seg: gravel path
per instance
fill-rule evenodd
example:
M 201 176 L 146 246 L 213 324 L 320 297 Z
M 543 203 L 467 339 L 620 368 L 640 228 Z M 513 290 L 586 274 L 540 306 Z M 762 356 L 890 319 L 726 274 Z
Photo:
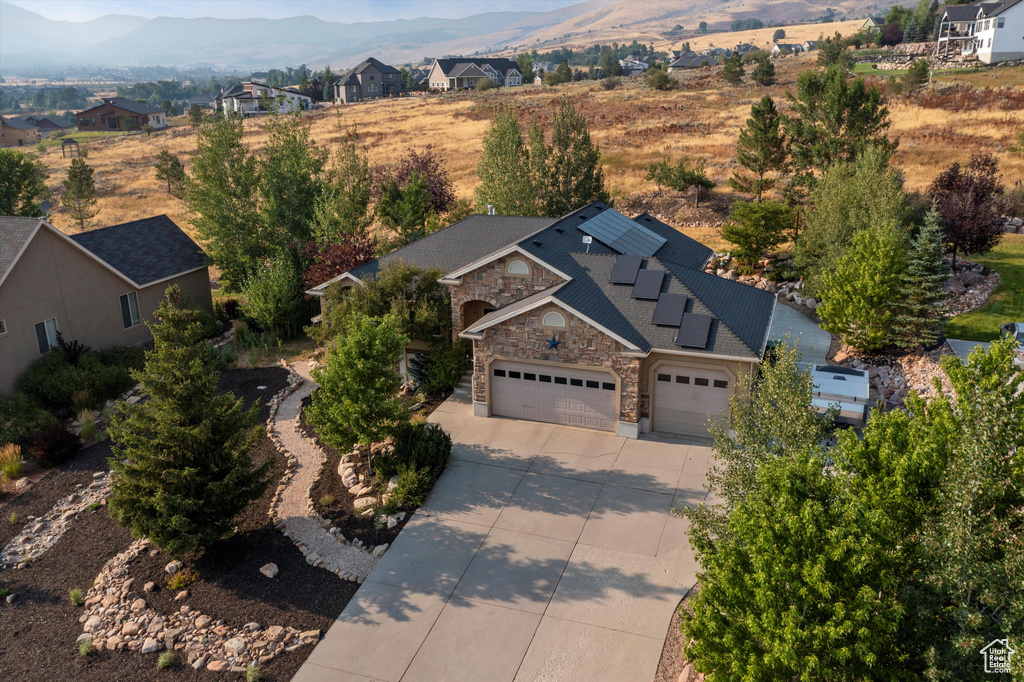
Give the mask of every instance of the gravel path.
M 308 504 L 308 492 L 314 483 L 326 457 L 316 444 L 304 437 L 299 430 L 299 417 L 302 402 L 317 386 L 309 376 L 310 367 L 308 362 L 295 364 L 294 370 L 305 380 L 279 406 L 274 423 L 274 431 L 287 451 L 296 458 L 298 463 L 294 469 L 294 473 L 281 495 L 277 512 L 285 524 L 285 531 L 290 533 L 309 550 L 323 559 L 325 568 L 333 572 L 348 573 L 361 578 L 367 577 L 377 561 L 370 553 L 348 544 L 343 544 L 321 526 L 316 517 L 310 515 Z

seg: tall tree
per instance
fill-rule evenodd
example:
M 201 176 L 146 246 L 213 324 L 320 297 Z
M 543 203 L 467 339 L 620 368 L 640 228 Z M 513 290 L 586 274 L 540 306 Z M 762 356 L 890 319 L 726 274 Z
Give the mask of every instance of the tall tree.
M 162 150 L 157 160 L 154 165 L 156 180 L 167 183 L 167 192 L 180 198 L 185 180 L 185 169 L 178 157 L 167 150 Z
M 237 290 L 257 265 L 274 252 L 274 235 L 266 231 L 259 212 L 259 183 L 258 162 L 242 141 L 244 129 L 241 117 L 228 116 L 201 124 L 197 136 L 197 151 L 193 158 L 185 185 L 184 198 L 191 215 L 192 223 L 212 260 L 220 268 L 228 290 Z
M 757 84 L 764 86 L 769 86 L 775 84 L 776 80 L 775 68 L 768 54 L 764 51 L 757 55 L 755 68 L 752 72 L 751 77 Z
M 302 310 L 302 276 L 296 255 L 288 251 L 284 251 L 256 266 L 252 275 L 241 285 L 245 298 L 244 308 L 248 316 L 257 322 L 261 330 L 288 338 L 294 335 Z
M 819 39 L 817 48 L 818 52 L 817 60 L 819 65 L 827 68 L 837 66 L 844 71 L 852 71 L 854 64 L 852 55 L 847 49 L 847 44 L 841 34 L 837 32 L 834 37 L 829 37 L 822 40 Z
M 947 296 L 943 286 L 951 273 L 942 260 L 944 252 L 940 219 L 937 209 L 933 206 L 912 242 L 907 258 L 907 265 L 900 278 L 900 285 L 896 296 L 893 320 L 893 335 L 898 346 L 908 349 L 933 346 L 939 339 L 942 325 L 943 313 L 941 302 Z
M 751 115 L 746 122 L 746 127 L 740 132 L 737 144 L 737 163 L 751 173 L 750 178 L 735 172 L 728 182 L 733 189 L 754 195 L 756 200 L 761 201 L 763 193 L 774 188 L 780 177 L 786 174 L 789 169 L 789 143 L 781 127 L 782 119 L 772 98 L 766 95 L 762 100 L 752 106 Z
M 517 67 L 522 75 L 524 84 L 530 84 L 533 82 L 534 74 L 534 63 L 531 56 L 528 52 L 524 52 L 519 55 L 516 58 Z
M 48 173 L 43 163 L 32 159 L 21 152 L 13 149 L 0 149 L 0 215 L 10 216 L 38 217 L 44 214 L 39 204 L 52 196 L 45 183 Z
M 197 104 L 193 104 L 189 109 L 189 122 L 193 129 L 198 129 L 205 119 L 206 115 L 202 108 Z
M 483 151 L 478 166 L 478 175 L 480 182 L 475 191 L 477 211 L 483 213 L 488 205 L 492 205 L 498 215 L 529 216 L 537 214 L 538 206 L 531 179 L 529 160 L 529 151 L 523 139 L 522 133 L 514 107 L 506 105 L 497 108 L 483 143 Z
M 572 81 L 572 73 L 567 60 L 564 59 L 556 69 L 554 73 L 558 83 L 566 83 Z
M 335 239 L 323 242 L 311 242 L 304 247 L 300 254 L 304 260 L 311 263 L 303 274 L 303 283 L 306 288 L 312 288 L 324 283 L 354 268 L 374 260 L 377 255 L 377 244 L 364 228 L 356 231 L 339 234 Z
M 724 239 L 736 245 L 734 255 L 747 268 L 751 268 L 769 251 L 783 242 L 787 231 L 793 230 L 796 218 L 795 211 L 781 202 L 768 201 L 760 203 L 750 203 L 743 201 L 738 201 L 733 204 L 730 214 L 730 222 L 722 228 L 721 234 Z
M 799 76 L 797 96 L 788 95 L 794 113 L 784 118 L 785 129 L 792 142 L 791 148 L 794 166 L 803 184 L 814 184 L 814 172 L 822 173 L 836 161 L 852 161 L 869 146 L 874 146 L 889 156 L 896 150 L 899 140 L 891 140 L 886 133 L 890 125 L 887 108 L 883 106 L 883 98 L 880 90 L 874 85 L 868 86 L 861 77 L 849 83 L 839 66 L 831 66 L 825 72 L 805 71 Z
M 343 451 L 358 443 L 364 446 L 369 454 L 371 444 L 384 439 L 394 426 L 407 418 L 407 412 L 398 393 L 402 382 L 397 368 L 409 339 L 400 332 L 401 326 L 397 317 L 372 318 L 353 313 L 349 320 L 345 333 L 328 352 L 325 367 L 313 371 L 313 378 L 320 386 L 313 394 L 308 416 L 320 436 L 330 446 Z
M 936 177 L 929 189 L 929 194 L 935 202 L 942 221 L 945 240 L 952 252 L 952 264 L 955 269 L 957 253 L 975 254 L 984 253 L 995 247 L 1002 238 L 1002 221 L 994 199 L 1003 192 L 999 181 L 998 164 L 994 156 L 986 153 L 974 155 L 964 167 L 957 161 Z
M 325 101 L 334 101 L 334 83 L 337 78 L 331 69 L 330 65 L 325 65 L 321 78 L 322 83 L 323 99 Z
M 733 52 L 726 60 L 722 72 L 722 78 L 726 83 L 735 85 L 740 83 L 743 79 L 744 75 L 744 70 L 741 55 L 737 52 Z
M 135 404 L 121 403 L 109 429 L 113 445 L 110 513 L 137 537 L 147 537 L 174 557 L 207 545 L 231 532 L 237 516 L 266 489 L 270 462 L 256 468 L 250 455 L 258 436 L 255 404 L 249 409 L 230 393 L 215 395 L 218 377 L 210 361 L 197 311 L 183 306 L 181 290 L 173 285 L 155 315 L 157 322 L 151 326 L 155 348 L 147 354 L 145 367 L 134 374 L 149 400 Z
M 345 134 L 336 152 L 333 166 L 329 169 L 324 186 L 315 202 L 311 230 L 316 242 L 327 243 L 340 239 L 343 235 L 361 231 L 368 227 L 371 221 L 368 210 L 373 187 L 373 175 L 366 155 L 357 147 L 358 135 L 354 128 Z
M 275 235 L 278 243 L 283 246 L 290 242 L 305 243 L 311 238 L 316 201 L 325 187 L 324 175 L 329 153 L 326 148 L 316 145 L 310 136 L 310 129 L 296 113 L 271 120 L 268 125 L 269 139 L 261 154 L 259 169 L 259 187 L 261 198 L 261 217 L 266 235 Z
M 375 213 L 385 226 L 397 232 L 397 237 L 393 242 L 394 247 L 407 244 L 425 235 L 425 227 L 432 212 L 426 178 L 415 171 L 407 183 L 400 187 L 395 179 L 391 179 L 386 182 L 375 205 Z
M 96 215 L 97 211 L 94 206 L 97 204 L 95 182 L 93 177 L 94 169 L 87 165 L 83 159 L 76 158 L 71 160 L 63 185 L 64 191 L 62 202 L 72 216 L 78 223 L 80 229 L 85 230 L 87 221 Z
M 548 191 L 544 194 L 546 214 L 550 216 L 560 216 L 580 208 L 593 201 L 610 201 L 605 187 L 599 147 L 591 140 L 586 119 L 576 110 L 569 96 L 563 96 L 554 117 L 551 143 L 548 157 L 549 179 Z

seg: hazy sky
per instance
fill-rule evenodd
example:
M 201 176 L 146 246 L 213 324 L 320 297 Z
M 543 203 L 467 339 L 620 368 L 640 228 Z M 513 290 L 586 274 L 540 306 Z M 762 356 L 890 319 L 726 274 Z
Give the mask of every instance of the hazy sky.
M 83 21 L 109 14 L 125 14 L 151 18 L 161 16 L 190 18 L 199 17 L 238 18 L 283 18 L 304 15 L 311 15 L 325 20 L 345 22 L 378 21 L 402 18 L 433 17 L 462 17 L 490 11 L 546 11 L 574 4 L 582 0 L 8 0 L 12 3 L 51 19 L 75 21 Z

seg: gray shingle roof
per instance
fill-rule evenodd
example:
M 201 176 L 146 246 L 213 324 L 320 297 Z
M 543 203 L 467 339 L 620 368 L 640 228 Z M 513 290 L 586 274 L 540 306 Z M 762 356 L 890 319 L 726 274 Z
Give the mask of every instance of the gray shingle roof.
M 72 235 L 70 238 L 108 264 L 140 287 L 202 267 L 207 264 L 206 257 L 201 248 L 166 215 L 162 215 Z
M 488 63 L 496 72 L 503 74 L 507 74 L 510 69 L 519 70 L 516 61 L 505 58 L 487 58 L 475 59 L 469 58 L 457 57 L 453 58 L 436 59 L 436 61 L 445 77 L 452 77 L 451 72 L 457 65 L 469 63 L 480 67 Z
M 129 99 L 117 97 L 111 98 L 102 98 L 105 102 L 119 108 L 138 114 L 143 115 L 159 113 L 164 113 L 163 109 Z
M 26 244 L 40 222 L 41 218 L 0 216 L 0 282 L 5 279 L 15 260 Z
M 30 130 L 39 128 L 36 124 L 27 122 L 14 117 L 0 117 L 3 120 L 3 124 L 12 128 L 23 130 Z
M 992 17 L 1001 14 L 1007 10 L 1021 2 L 1023 0 L 1003 0 L 1000 2 L 983 4 L 982 6 L 985 10 L 985 15 L 988 17 Z M 993 7 L 989 6 L 991 5 L 996 5 Z
M 979 8 L 975 5 L 955 5 L 945 7 L 945 15 L 948 20 L 961 22 L 968 21 L 974 21 L 977 16 Z

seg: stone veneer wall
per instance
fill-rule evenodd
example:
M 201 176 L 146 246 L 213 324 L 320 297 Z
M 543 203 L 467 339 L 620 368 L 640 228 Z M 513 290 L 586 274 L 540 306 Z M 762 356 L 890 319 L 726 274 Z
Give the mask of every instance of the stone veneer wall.
M 639 417 L 639 393 L 641 358 L 623 357 L 623 345 L 581 319 L 555 306 L 543 306 L 486 329 L 484 339 L 474 341 L 473 399 L 477 402 L 487 402 L 486 382 L 489 359 L 497 357 L 516 360 L 538 360 L 576 365 L 583 369 L 590 367 L 613 370 L 620 377 L 620 421 L 637 424 Z M 540 326 L 542 315 L 551 310 L 558 310 L 567 320 L 567 330 L 556 330 Z M 548 340 L 553 336 L 562 342 L 557 349 L 549 349 Z
M 453 332 L 457 334 L 465 328 L 462 317 L 462 306 L 467 302 L 477 300 L 484 301 L 499 309 L 514 302 L 559 284 L 563 278 L 518 253 L 514 253 L 465 274 L 462 279 L 462 284 L 450 287 L 451 291 Z M 531 266 L 531 274 L 527 276 L 511 275 L 506 273 L 507 264 L 514 260 L 522 260 Z

